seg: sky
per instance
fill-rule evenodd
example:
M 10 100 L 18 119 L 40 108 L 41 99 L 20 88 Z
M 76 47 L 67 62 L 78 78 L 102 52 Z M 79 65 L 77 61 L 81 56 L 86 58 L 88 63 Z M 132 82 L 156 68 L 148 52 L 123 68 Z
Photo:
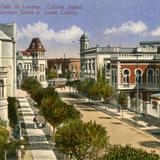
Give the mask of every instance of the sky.
M 47 51 L 45 55 L 49 58 L 60 58 L 64 57 L 71 58 L 71 57 L 75 58 L 79 57 L 79 40 L 82 34 L 86 33 L 90 42 L 90 46 L 93 47 L 97 45 L 105 47 L 106 46 L 137 47 L 140 41 L 160 40 L 160 0 L 4 0 L 0 0 L 0 23 L 8 23 L 15 22 L 17 25 L 17 50 L 24 50 L 28 48 L 32 38 L 39 37 Z

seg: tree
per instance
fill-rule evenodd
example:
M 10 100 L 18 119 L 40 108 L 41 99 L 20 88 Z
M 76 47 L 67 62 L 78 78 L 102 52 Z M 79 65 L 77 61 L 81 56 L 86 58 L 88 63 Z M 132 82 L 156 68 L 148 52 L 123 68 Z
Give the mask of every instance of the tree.
M 10 126 L 13 128 L 15 128 L 16 124 L 17 126 L 18 120 L 18 103 L 15 97 L 8 97 L 7 101 L 8 99 L 8 115 Z
M 70 158 L 71 159 L 82 160 L 86 159 L 97 160 L 97 159 L 101 154 L 105 147 L 107 146 L 108 142 L 107 132 L 106 132 L 105 128 L 100 125 L 99 125 L 94 122 L 90 122 L 84 123 L 80 120 L 76 121 L 70 121 L 69 123 L 65 123 L 62 127 L 58 128 L 58 130 L 56 133 L 55 137 L 56 147 L 63 153 L 69 156 Z
M 81 117 L 80 111 L 79 111 L 76 109 L 75 109 L 73 105 L 65 104 L 65 109 L 64 107 L 67 117 L 65 121 L 74 120 L 80 119 Z
M 0 159 L 3 160 L 5 159 L 5 153 L 8 139 L 9 135 L 9 133 L 5 128 L 0 126 Z
M 73 81 L 69 81 L 69 79 L 66 84 L 69 88 L 70 92 L 71 95 L 71 87 L 73 87 Z
M 117 101 L 120 106 L 121 106 L 122 112 L 122 119 L 123 117 L 123 110 L 125 106 L 127 103 L 127 95 L 125 93 L 121 92 L 118 94 Z
M 65 77 L 69 82 L 71 78 L 71 71 L 67 70 L 67 72 L 65 73 Z
M 105 104 L 107 102 L 109 97 L 113 96 L 114 92 L 112 86 L 111 87 L 108 83 L 104 82 L 97 82 L 89 89 L 89 93 L 92 98 L 97 98 L 95 99 L 103 98 Z
M 95 100 L 96 98 L 96 100 L 101 98 L 101 95 L 99 89 L 100 91 L 100 85 L 99 87 L 98 83 L 94 83 L 96 84 L 93 84 L 93 86 L 89 88 L 89 94 L 92 100 L 93 98 Z
M 106 79 L 105 71 L 105 67 L 102 67 L 98 70 L 97 75 L 97 82 L 105 82 L 106 83 L 107 82 Z
M 23 81 L 21 87 L 21 88 L 25 90 L 29 93 L 32 95 L 30 96 L 32 96 L 36 95 L 37 91 L 41 88 L 42 88 L 41 84 L 34 78 L 33 77 L 29 77 Z
M 34 96 L 35 97 L 32 97 L 37 103 L 39 107 L 43 98 L 52 97 L 54 99 L 59 99 L 59 95 L 58 94 L 53 87 L 49 87 L 45 88 L 40 88 Z
M 41 112 L 46 120 L 53 126 L 53 136 L 55 132 L 55 128 L 61 124 L 62 123 L 70 119 L 75 119 L 80 118 L 80 112 L 76 110 L 73 106 L 69 105 L 68 105 L 59 99 L 53 99 L 53 97 L 49 96 L 51 97 L 46 97 L 42 99 L 41 105 L 40 108 Z
M 112 85 L 111 87 L 108 83 L 104 82 L 101 82 L 100 84 L 100 88 L 99 92 L 100 90 L 100 95 L 101 95 L 104 101 L 105 104 L 108 100 L 108 98 L 109 98 L 114 95 L 114 91 L 112 87 Z
M 116 145 L 112 145 L 108 148 L 110 149 L 107 149 L 107 153 L 101 158 L 98 160 L 159 160 L 160 158 L 159 156 L 153 153 L 147 153 L 147 152 L 140 149 L 132 148 L 132 147 L 128 145 L 126 146 Z
M 80 84 L 80 80 L 75 80 L 73 81 L 72 82 L 72 86 L 75 92 L 76 90 L 77 92 L 77 89 Z
M 79 82 L 79 84 L 77 86 L 77 91 L 85 96 L 87 96 L 90 100 L 90 96 L 89 92 L 90 88 L 94 85 L 95 81 L 96 80 L 89 78 L 91 79 L 86 79 L 83 81 Z
M 48 79 L 53 79 L 58 77 L 56 70 L 52 69 L 48 72 Z

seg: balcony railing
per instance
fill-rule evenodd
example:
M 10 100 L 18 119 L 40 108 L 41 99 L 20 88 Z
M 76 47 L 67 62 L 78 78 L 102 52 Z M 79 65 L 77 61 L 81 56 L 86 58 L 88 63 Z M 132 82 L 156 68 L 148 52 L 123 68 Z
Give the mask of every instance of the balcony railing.
M 111 58 L 114 59 L 119 59 L 119 60 L 123 59 L 124 61 L 124 59 L 129 60 L 127 59 L 137 60 L 137 55 L 135 54 L 129 53 L 131 54 L 113 54 Z M 159 55 L 153 54 L 139 54 L 138 57 L 139 60 L 150 60 L 158 58 L 157 56 Z
M 145 83 L 141 84 L 143 83 L 139 84 L 138 83 L 138 88 L 141 89 L 147 89 L 145 90 L 151 89 L 155 89 L 159 90 L 160 88 L 160 84 L 155 83 L 153 84 L 149 84 Z M 118 88 L 121 89 L 133 89 L 137 88 L 137 84 L 133 83 L 126 83 L 122 84 L 118 84 Z

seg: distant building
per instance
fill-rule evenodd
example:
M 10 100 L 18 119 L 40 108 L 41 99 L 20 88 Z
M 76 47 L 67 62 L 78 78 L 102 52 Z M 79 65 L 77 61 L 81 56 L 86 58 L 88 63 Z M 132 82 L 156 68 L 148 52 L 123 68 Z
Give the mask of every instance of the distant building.
M 51 71 L 49 70 L 54 69 L 57 73 L 59 78 L 61 77 L 66 78 L 72 80 L 78 80 L 80 76 L 80 59 L 78 58 L 61 58 L 59 59 L 47 59 L 48 71 Z
M 137 96 L 137 86 L 138 88 L 138 97 L 141 102 L 140 109 L 139 107 L 140 112 L 145 112 L 146 103 L 150 100 L 150 95 L 160 92 L 160 41 L 153 41 L 140 42 L 139 48 L 133 48 L 111 47 L 112 46 L 103 47 L 97 46 L 89 49 L 89 41 L 87 35 L 83 34 L 80 39 L 80 51 L 81 73 L 81 79 L 88 78 L 93 78 L 97 81 L 97 74 L 99 70 L 104 69 L 105 71 L 105 76 L 108 81 L 114 88 L 116 92 L 122 91 L 126 93 L 128 97 L 128 108 L 136 110 L 136 107 L 134 101 Z
M 0 119 L 2 119 L 6 121 L 8 120 L 8 106 L 7 97 L 13 97 L 15 96 L 16 86 L 16 24 L 14 23 L 10 24 L 0 24 Z
M 46 79 L 46 66 L 47 68 L 46 61 L 45 52 L 46 50 L 43 45 L 39 38 L 33 38 L 30 45 L 29 44 L 29 48 L 23 51 L 18 51 L 17 54 L 17 59 L 18 77 L 18 84 L 21 84 L 22 80 L 28 77 L 33 77 L 39 81 L 39 82 L 43 83 Z

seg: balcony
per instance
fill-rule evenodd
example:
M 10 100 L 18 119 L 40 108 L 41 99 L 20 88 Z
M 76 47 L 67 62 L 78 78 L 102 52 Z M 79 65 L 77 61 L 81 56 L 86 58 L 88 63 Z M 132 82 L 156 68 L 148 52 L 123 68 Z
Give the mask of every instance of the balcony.
M 137 55 L 132 53 L 127 53 L 129 54 L 113 54 L 111 58 L 113 59 L 120 60 L 131 60 L 131 59 L 136 61 L 137 59 Z M 138 54 L 138 60 L 152 60 L 160 57 L 157 56 L 159 55 L 154 54 Z
M 152 91 L 151 90 L 155 91 L 153 90 L 160 90 L 160 84 L 154 83 L 156 84 L 150 84 L 144 83 L 142 84 L 138 84 L 138 89 L 148 90 Z M 133 83 L 127 83 L 123 84 L 118 84 L 118 88 L 121 89 L 136 89 L 137 88 L 137 84 Z

